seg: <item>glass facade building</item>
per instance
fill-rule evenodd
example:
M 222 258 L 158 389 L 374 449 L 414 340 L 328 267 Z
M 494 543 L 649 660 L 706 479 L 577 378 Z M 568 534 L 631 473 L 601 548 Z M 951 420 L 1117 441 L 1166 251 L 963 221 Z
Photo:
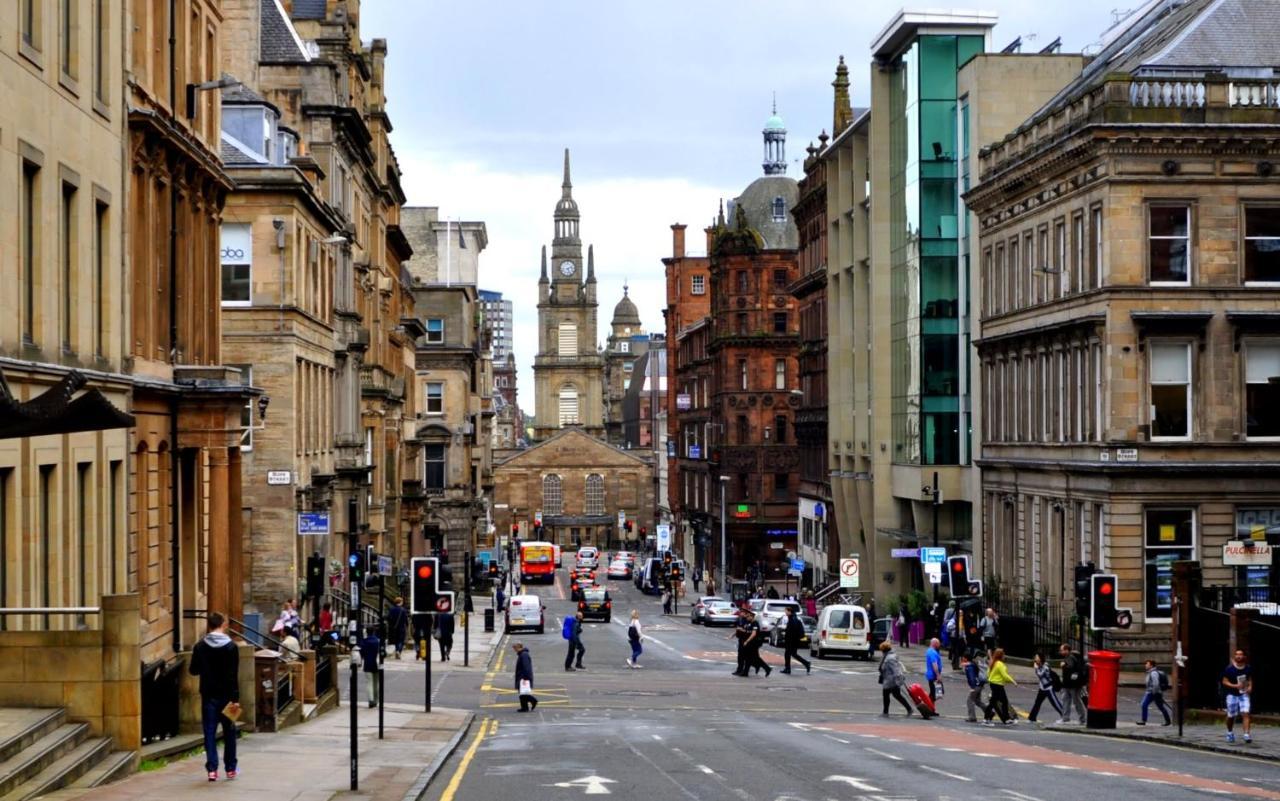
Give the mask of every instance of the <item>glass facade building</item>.
M 909 464 L 942 465 L 968 463 L 970 422 L 965 351 L 968 346 L 967 253 L 963 253 L 960 161 L 969 144 L 957 138 L 962 112 L 958 107 L 956 77 L 959 67 L 984 49 L 984 36 L 923 34 L 915 37 L 891 65 L 890 115 L 891 181 L 889 189 L 891 231 L 890 246 L 893 462 Z

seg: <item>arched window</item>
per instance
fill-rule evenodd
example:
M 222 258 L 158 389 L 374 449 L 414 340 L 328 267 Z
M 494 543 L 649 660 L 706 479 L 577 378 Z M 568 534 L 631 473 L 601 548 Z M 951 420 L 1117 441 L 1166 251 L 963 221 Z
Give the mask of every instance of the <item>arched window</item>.
M 603 476 L 596 474 L 591 474 L 586 477 L 585 498 L 585 514 L 598 516 L 605 514 L 604 495 L 604 481 Z
M 579 407 L 577 390 L 572 386 L 563 386 L 559 393 L 558 402 L 559 422 L 560 426 L 579 424 Z
M 786 218 L 786 204 L 783 197 L 779 196 L 773 199 L 772 214 L 774 222 L 785 222 Z
M 543 477 L 543 513 L 549 515 L 559 515 L 563 514 L 562 478 L 556 474 L 548 474 Z

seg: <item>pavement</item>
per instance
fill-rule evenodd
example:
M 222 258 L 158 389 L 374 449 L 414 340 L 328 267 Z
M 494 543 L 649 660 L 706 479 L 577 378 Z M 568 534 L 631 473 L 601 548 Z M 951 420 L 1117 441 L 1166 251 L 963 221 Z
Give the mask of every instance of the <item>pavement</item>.
M 202 753 L 173 761 L 163 767 L 134 774 L 108 786 L 80 791 L 60 791 L 51 797 L 56 801 L 84 798 L 96 801 L 183 801 L 221 797 L 259 801 L 327 801 L 331 799 L 368 799 L 372 801 L 416 801 L 470 728 L 475 714 L 469 709 L 436 705 L 426 714 L 423 693 L 425 666 L 407 651 L 401 660 L 387 659 L 385 670 L 388 691 L 383 712 L 384 739 L 378 740 L 378 710 L 365 704 L 365 674 L 358 675 L 357 737 L 358 749 L 358 791 L 350 792 L 350 709 L 346 695 L 349 685 L 349 663 L 344 659 L 338 672 L 343 706 L 278 733 L 249 733 L 238 740 L 239 775 L 233 780 L 207 781 Z M 433 696 L 452 683 L 481 681 L 502 633 L 483 633 L 482 612 L 472 618 L 469 666 L 464 666 L 462 626 L 460 621 L 450 662 L 440 662 L 437 649 L 432 664 Z M 481 598 L 476 598 L 477 609 L 482 609 Z

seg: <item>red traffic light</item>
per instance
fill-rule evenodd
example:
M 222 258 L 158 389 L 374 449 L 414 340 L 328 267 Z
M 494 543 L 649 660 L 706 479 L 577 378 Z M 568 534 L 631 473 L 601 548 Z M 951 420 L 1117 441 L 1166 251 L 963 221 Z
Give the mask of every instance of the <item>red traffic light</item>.
M 422 579 L 430 579 L 433 574 L 432 566 L 428 563 L 423 563 L 418 566 L 417 571 L 417 576 Z
M 957 560 L 952 562 L 952 571 L 959 573 L 964 572 L 965 567 L 963 562 Z
M 1099 582 L 1098 591 L 1103 595 L 1112 595 L 1115 586 L 1109 581 Z

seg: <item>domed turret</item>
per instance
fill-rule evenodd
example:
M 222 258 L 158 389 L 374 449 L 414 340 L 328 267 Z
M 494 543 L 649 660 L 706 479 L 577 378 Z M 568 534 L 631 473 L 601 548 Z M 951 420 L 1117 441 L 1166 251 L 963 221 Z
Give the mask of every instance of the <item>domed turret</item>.
M 629 298 L 629 288 L 624 284 L 624 296 L 615 307 L 611 324 L 615 328 L 622 326 L 633 326 L 639 328 L 641 321 L 637 307 Z
M 763 166 L 764 174 L 769 176 L 786 174 L 786 162 L 785 149 L 786 129 L 783 121 L 777 112 L 775 97 L 772 110 L 772 115 L 768 119 L 762 132 L 764 141 L 764 155 Z

